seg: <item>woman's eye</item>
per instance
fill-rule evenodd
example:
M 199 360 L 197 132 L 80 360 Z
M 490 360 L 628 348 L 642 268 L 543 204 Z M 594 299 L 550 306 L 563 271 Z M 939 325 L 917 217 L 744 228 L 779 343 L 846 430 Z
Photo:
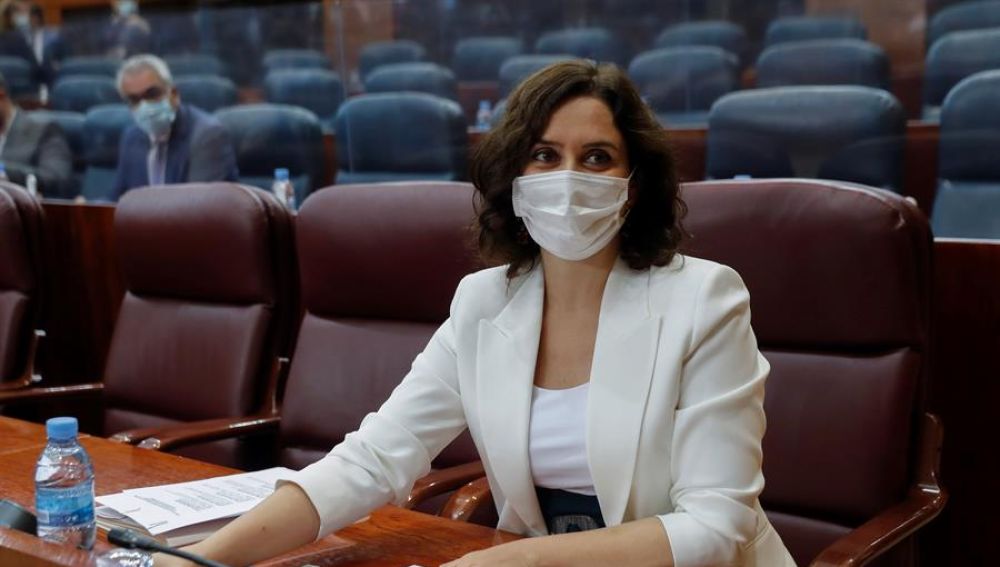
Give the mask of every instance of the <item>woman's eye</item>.
M 553 161 L 556 157 L 555 153 L 551 149 L 545 148 L 541 148 L 532 153 L 532 160 L 542 162 L 548 162 Z
M 596 151 L 588 154 L 585 158 L 585 162 L 589 165 L 604 165 L 608 164 L 611 160 L 610 155 L 603 151 Z

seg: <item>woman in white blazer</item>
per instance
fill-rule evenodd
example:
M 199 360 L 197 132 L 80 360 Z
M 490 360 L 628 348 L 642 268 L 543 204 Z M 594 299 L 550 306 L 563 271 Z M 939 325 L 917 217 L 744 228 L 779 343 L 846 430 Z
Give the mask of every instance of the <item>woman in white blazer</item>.
M 503 266 L 468 275 L 457 288 L 449 315 L 389 399 L 326 457 L 299 472 L 259 506 L 193 549 L 228 564 L 245 564 L 286 551 L 352 523 L 386 502 L 404 502 L 415 480 L 428 472 L 433 458 L 467 427 L 483 460 L 503 530 L 535 536 L 460 557 L 446 566 L 647 565 L 687 567 L 729 565 L 793 567 L 794 563 L 760 507 L 764 384 L 770 367 L 758 351 L 750 323 L 749 296 L 739 276 L 730 267 L 678 254 L 683 209 L 664 132 L 623 73 L 615 67 L 579 61 L 555 64 L 528 78 L 510 97 L 503 121 L 477 148 L 471 175 L 480 197 L 478 227 L 480 252 Z

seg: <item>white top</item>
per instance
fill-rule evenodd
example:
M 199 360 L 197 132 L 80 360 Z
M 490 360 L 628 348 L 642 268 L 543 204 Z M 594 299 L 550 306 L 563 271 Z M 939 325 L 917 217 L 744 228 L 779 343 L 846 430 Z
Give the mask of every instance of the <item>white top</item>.
M 539 487 L 564 490 L 585 495 L 596 495 L 587 459 L 586 430 L 586 412 L 590 382 L 569 389 L 548 389 L 533 387 L 529 428 L 529 464 L 534 484 Z

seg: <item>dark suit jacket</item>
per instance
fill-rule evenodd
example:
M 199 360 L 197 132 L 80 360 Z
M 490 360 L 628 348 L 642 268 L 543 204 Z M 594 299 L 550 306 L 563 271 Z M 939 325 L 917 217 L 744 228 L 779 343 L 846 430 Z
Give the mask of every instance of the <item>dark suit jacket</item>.
M 70 197 L 65 193 L 71 189 L 73 161 L 71 150 L 59 126 L 55 123 L 40 119 L 19 108 L 10 127 L 0 159 L 4 162 L 7 174 L 11 181 L 23 185 L 28 174 L 35 174 L 39 190 L 44 196 L 55 197 Z
M 168 144 L 165 184 L 192 182 L 223 181 L 237 181 L 238 175 L 235 154 L 227 132 L 221 123 L 210 115 L 194 107 L 182 104 L 179 108 L 172 128 Z M 150 184 L 147 161 L 150 148 L 150 140 L 146 133 L 133 124 L 124 131 L 120 141 L 118 163 L 112 198 L 116 201 L 126 190 Z
M 31 65 L 33 77 L 38 83 L 51 85 L 55 78 L 55 67 L 57 63 L 64 55 L 64 45 L 58 33 L 53 30 L 43 30 L 44 46 L 42 61 L 38 60 L 28 39 L 20 30 L 9 30 L 0 34 L 0 54 L 20 57 Z

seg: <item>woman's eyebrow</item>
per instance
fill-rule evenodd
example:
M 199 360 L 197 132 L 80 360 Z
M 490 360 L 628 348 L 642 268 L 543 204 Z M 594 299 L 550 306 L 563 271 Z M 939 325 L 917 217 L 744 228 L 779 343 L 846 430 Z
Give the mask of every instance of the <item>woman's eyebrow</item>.
M 619 149 L 617 145 L 610 141 L 600 140 L 584 144 L 583 148 L 608 148 L 613 149 L 617 151 Z
M 558 142 L 542 139 L 535 144 L 536 146 L 541 145 L 553 146 L 558 147 L 562 147 L 562 144 Z

